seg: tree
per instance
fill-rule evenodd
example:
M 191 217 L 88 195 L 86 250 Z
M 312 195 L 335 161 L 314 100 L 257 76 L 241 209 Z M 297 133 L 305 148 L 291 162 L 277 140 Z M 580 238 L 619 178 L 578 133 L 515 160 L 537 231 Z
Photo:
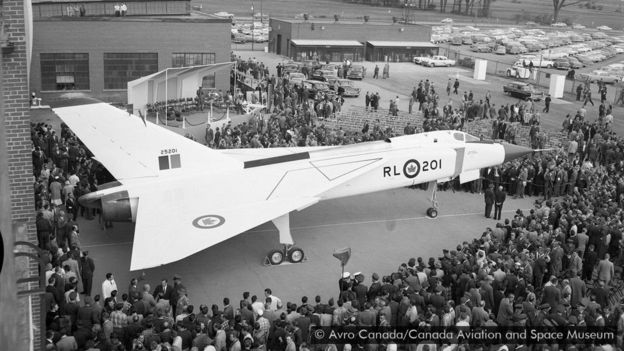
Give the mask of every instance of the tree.
M 559 15 L 562 8 L 565 7 L 576 5 L 582 3 L 586 3 L 589 1 L 587 0 L 578 0 L 570 2 L 566 0 L 552 0 L 553 2 L 554 11 L 553 16 L 553 22 L 555 23 L 559 21 Z

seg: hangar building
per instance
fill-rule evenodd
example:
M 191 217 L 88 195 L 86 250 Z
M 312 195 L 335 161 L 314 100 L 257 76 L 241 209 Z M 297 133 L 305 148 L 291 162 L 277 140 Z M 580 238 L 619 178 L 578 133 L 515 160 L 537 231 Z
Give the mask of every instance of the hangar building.
M 44 97 L 69 90 L 84 92 L 104 101 L 123 104 L 127 102 L 127 82 L 169 68 L 202 65 L 230 61 L 231 19 L 207 15 L 191 10 L 190 0 L 147 1 L 126 1 L 128 10 L 125 16 L 115 16 L 114 9 L 116 1 L 83 2 L 83 16 L 76 2 L 33 2 L 33 50 L 31 63 L 30 84 L 32 90 Z M 203 88 L 229 89 L 229 71 L 208 74 L 203 81 Z
M 387 60 L 392 62 L 411 61 L 414 56 L 423 56 L 434 55 L 438 54 L 438 47 L 430 42 L 431 34 L 431 28 L 425 25 L 359 21 L 332 21 L 325 19 L 288 19 L 270 18 L 269 51 L 299 61 L 317 58 L 322 61 L 329 61 L 338 62 L 347 59 L 354 61 L 383 61 Z

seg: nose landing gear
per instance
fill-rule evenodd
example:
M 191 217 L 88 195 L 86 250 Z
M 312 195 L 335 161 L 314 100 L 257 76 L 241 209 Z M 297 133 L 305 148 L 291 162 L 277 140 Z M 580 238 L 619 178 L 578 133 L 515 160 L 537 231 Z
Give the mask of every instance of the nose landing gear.
M 426 212 L 427 216 L 432 219 L 437 217 L 438 215 L 438 205 L 436 193 L 437 193 L 437 181 L 433 181 L 429 183 L 429 186 L 432 186 L 432 194 L 431 199 L 432 207 L 428 208 Z

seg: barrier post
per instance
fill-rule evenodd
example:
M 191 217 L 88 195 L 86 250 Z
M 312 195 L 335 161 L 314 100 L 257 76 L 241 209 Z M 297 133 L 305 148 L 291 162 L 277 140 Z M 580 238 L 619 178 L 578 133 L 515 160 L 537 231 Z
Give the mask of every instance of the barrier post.
M 158 109 L 156 112 L 156 125 L 159 125 L 159 117 L 158 113 L 159 115 Z
M 226 109 L 226 122 L 229 122 L 230 118 L 229 113 L 229 104 Z
M 183 116 L 182 119 L 182 129 L 186 129 L 186 123 L 185 125 L 186 117 Z

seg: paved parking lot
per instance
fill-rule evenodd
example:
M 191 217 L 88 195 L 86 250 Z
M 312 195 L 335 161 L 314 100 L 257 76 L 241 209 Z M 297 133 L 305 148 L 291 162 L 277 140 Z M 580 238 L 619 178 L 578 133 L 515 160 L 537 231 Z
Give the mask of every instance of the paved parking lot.
M 440 103 L 447 103 L 450 99 L 456 107 L 461 102 L 461 96 L 457 95 L 447 96 L 445 91 L 448 80 L 458 78 L 460 82 L 460 92 L 472 90 L 476 99 L 482 99 L 488 90 L 492 93 L 493 103 L 497 105 L 515 103 L 519 100 L 503 94 L 502 86 L 510 80 L 503 77 L 488 75 L 485 81 L 477 81 L 472 78 L 473 70 L 461 67 L 447 67 L 430 68 L 406 62 L 390 64 L 390 79 L 372 79 L 372 75 L 375 65 L 380 65 L 380 71 L 384 63 L 360 62 L 367 68 L 367 77 L 361 81 L 356 81 L 356 86 L 360 87 L 364 95 L 366 91 L 379 92 L 381 96 L 381 104 L 380 109 L 387 109 L 389 99 L 399 96 L 399 110 L 408 111 L 409 95 L 414 86 L 421 80 L 429 79 L 440 93 Z M 566 114 L 574 114 L 581 107 L 581 103 L 571 100 L 569 95 L 563 99 L 553 101 L 550 113 L 541 115 L 541 124 L 547 128 L 559 129 Z M 271 73 L 276 74 L 275 68 L 278 63 L 289 61 L 285 57 L 258 51 L 235 51 L 236 55 L 246 58 L 254 57 L 268 65 Z M 592 88 L 595 107 L 588 106 L 587 118 L 591 121 L 597 119 L 599 100 L 596 84 Z M 623 115 L 624 107 L 614 107 L 614 129 L 619 133 L 624 133 L 624 120 L 617 117 Z M 346 98 L 343 109 L 352 106 L 365 106 L 364 96 L 362 95 L 358 98 Z M 613 94 L 615 89 L 612 85 L 608 85 L 609 94 Z M 543 102 L 536 102 L 537 107 L 543 108 Z M 541 89 L 547 93 L 547 89 Z

